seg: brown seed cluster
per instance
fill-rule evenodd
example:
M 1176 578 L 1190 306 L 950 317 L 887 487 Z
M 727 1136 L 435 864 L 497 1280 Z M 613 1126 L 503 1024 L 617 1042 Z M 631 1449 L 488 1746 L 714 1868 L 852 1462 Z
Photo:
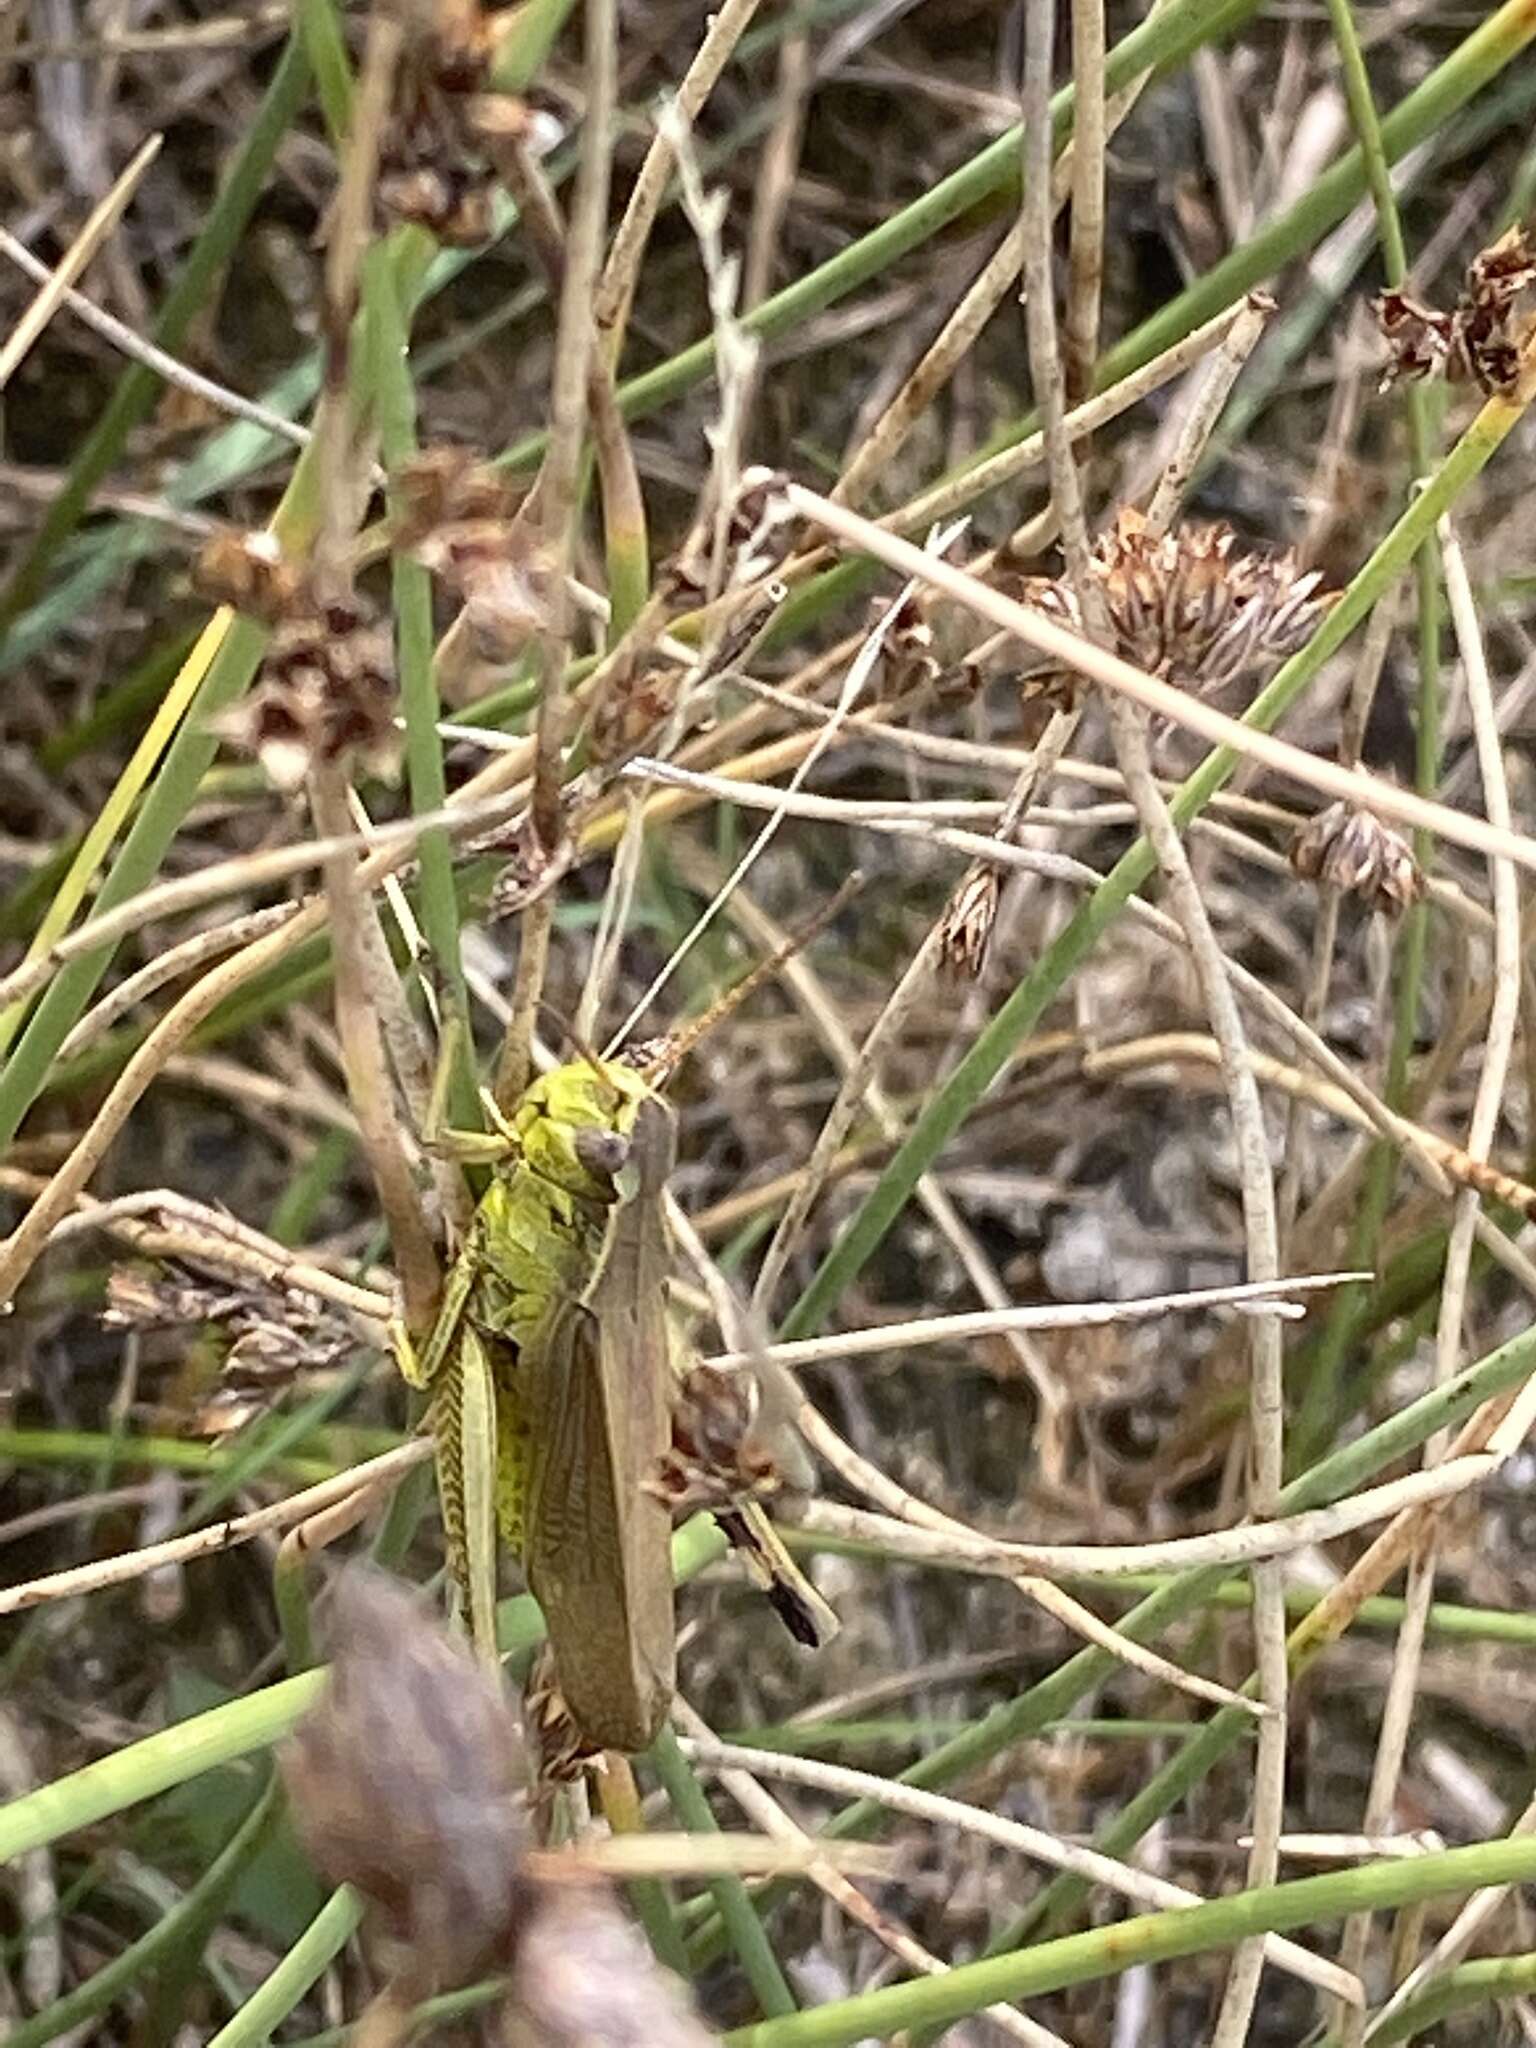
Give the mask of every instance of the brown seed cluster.
M 211 1284 L 170 1267 L 117 1266 L 109 1276 L 103 1321 L 115 1327 L 162 1331 L 212 1325 L 232 1339 L 221 1365 L 218 1388 L 190 1419 L 177 1417 L 178 1425 L 200 1436 L 221 1437 L 241 1428 L 269 1409 L 304 1376 L 334 1370 L 357 1348 L 354 1333 L 319 1300 L 296 1291 L 240 1285 Z
M 974 861 L 954 890 L 940 920 L 937 942 L 941 962 L 947 971 L 958 978 L 975 980 L 982 971 L 996 918 L 1001 884 L 999 872 L 992 864 Z
M 1462 292 L 1450 313 L 1442 313 L 1402 291 L 1384 291 L 1372 305 L 1390 353 L 1379 384 L 1383 391 L 1399 381 L 1421 379 L 1440 372 L 1452 383 L 1474 382 L 1486 396 L 1514 395 L 1520 384 L 1522 359 L 1536 330 L 1536 239 L 1518 225 L 1478 255 L 1468 267 Z
M 1325 807 L 1297 831 L 1289 854 L 1297 874 L 1360 897 L 1370 908 L 1395 916 L 1418 899 L 1423 889 L 1423 878 L 1406 839 L 1371 813 L 1341 801 Z
M 760 1384 L 754 1372 L 722 1369 L 700 1363 L 683 1375 L 674 1401 L 671 1448 L 647 1487 L 675 1513 L 727 1508 L 744 1497 L 765 1498 L 778 1491 L 784 1482 L 772 1453 L 756 1428 L 762 1403 Z
M 421 226 L 450 247 L 471 247 L 487 241 L 493 230 L 497 177 L 493 162 L 496 143 L 509 135 L 527 136 L 536 119 L 520 100 L 488 91 L 498 32 L 496 15 L 487 14 L 475 0 L 436 0 L 429 13 L 409 5 L 404 8 L 408 40 L 391 117 L 381 140 L 376 202 L 388 220 Z
M 881 701 L 891 704 L 941 684 L 944 672 L 937 652 L 935 631 L 931 622 L 932 594 L 913 589 L 893 599 L 877 597 L 871 601 L 869 615 L 872 630 L 883 627 L 877 673 L 877 692 Z
M 1309 638 L 1339 594 L 1321 589 L 1321 571 L 1302 571 L 1293 550 L 1269 556 L 1238 550 L 1236 534 L 1226 523 L 1186 524 L 1165 534 L 1152 534 L 1139 510 L 1122 506 L 1113 525 L 1095 541 L 1090 566 L 1116 636 L 1115 652 L 1149 672 L 1208 696 L 1239 681 L 1256 682 Z M 1032 579 L 1025 585 L 1024 599 L 1081 633 L 1084 629 L 1075 594 L 1066 579 Z
M 516 661 L 532 637 L 548 630 L 555 589 L 551 559 L 522 516 L 522 490 L 503 470 L 463 449 L 442 446 L 425 451 L 395 475 L 395 518 L 390 542 L 424 566 L 461 605 L 461 620 L 474 658 L 502 669 Z
M 745 585 L 767 575 L 787 554 L 794 528 L 800 523 L 783 496 L 783 474 L 757 464 L 742 471 L 726 520 L 724 585 Z M 715 522 L 711 517 L 695 528 L 662 573 L 686 604 L 702 604 L 712 592 Z
M 391 544 L 423 564 L 462 607 L 462 625 L 477 660 L 502 667 L 516 661 L 533 637 L 547 629 L 554 595 L 553 570 L 546 552 L 521 516 L 523 491 L 506 473 L 463 448 L 443 446 L 423 451 L 394 478 L 397 507 Z
M 284 558 L 268 534 L 219 535 L 203 549 L 193 565 L 192 580 L 201 595 L 234 606 L 270 626 L 271 635 L 260 678 L 242 702 L 218 721 L 222 736 L 256 756 L 276 786 L 288 793 L 297 790 L 314 767 L 356 757 L 378 772 L 389 772 L 399 753 L 395 723 L 396 693 L 392 642 L 388 630 L 373 621 L 354 597 L 322 597 L 303 568 Z

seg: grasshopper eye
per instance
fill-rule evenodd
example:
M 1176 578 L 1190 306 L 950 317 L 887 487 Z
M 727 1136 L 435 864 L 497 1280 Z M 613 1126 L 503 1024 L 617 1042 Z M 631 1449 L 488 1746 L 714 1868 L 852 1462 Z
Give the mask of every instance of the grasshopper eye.
M 616 1131 L 585 1125 L 575 1132 L 574 1147 L 578 1162 L 595 1177 L 613 1179 L 622 1170 L 630 1154 L 630 1141 Z

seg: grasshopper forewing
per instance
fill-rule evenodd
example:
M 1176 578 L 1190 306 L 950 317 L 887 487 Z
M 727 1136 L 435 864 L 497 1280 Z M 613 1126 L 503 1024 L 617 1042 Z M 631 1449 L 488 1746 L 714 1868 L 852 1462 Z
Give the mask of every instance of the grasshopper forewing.
M 652 1096 L 638 1104 L 599 1261 L 580 1298 L 556 1301 L 538 1342 L 525 1346 L 518 1373 L 527 1399 L 531 1459 L 528 1480 L 526 1573 L 546 1619 L 559 1687 L 575 1723 L 590 1742 L 628 1753 L 650 1746 L 666 1715 L 675 1683 L 675 1629 L 668 1512 L 644 1485 L 670 1444 L 671 1369 L 666 1320 L 669 1258 L 663 1195 L 676 1155 L 675 1119 L 664 1101 Z

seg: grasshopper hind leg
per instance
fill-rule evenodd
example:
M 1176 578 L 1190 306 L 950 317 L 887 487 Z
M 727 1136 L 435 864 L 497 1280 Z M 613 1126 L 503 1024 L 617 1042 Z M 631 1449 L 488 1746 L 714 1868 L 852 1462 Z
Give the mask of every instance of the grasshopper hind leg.
M 472 1327 L 465 1325 L 435 1388 L 430 1418 L 436 1441 L 438 1483 L 451 1575 L 458 1594 L 461 1617 L 478 1656 L 493 1667 L 500 1662 L 496 1636 L 496 1412 L 491 1366 L 484 1346 Z

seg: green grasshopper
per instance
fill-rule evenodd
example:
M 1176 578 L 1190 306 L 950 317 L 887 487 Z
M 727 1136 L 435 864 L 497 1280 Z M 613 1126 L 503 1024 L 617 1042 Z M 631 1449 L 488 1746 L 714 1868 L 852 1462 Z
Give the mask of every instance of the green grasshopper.
M 585 1057 L 555 1068 L 529 1087 L 502 1133 L 503 1158 L 473 1217 L 429 1339 L 420 1354 L 397 1332 L 397 1359 L 407 1380 L 428 1391 L 451 1568 L 472 1639 L 483 1656 L 494 1657 L 495 1526 L 521 1558 L 546 1620 L 559 1690 L 579 1734 L 591 1746 L 634 1752 L 654 1740 L 671 1699 L 675 1662 L 668 1505 L 710 1505 L 799 1640 L 823 1641 L 836 1621 L 791 1564 L 747 1480 L 736 1490 L 723 1481 L 707 1498 L 664 1480 L 676 1393 L 695 1379 L 667 1311 L 671 1250 L 663 1199 L 677 1149 L 675 1115 L 645 1071 L 624 1061 Z M 687 1435 L 687 1470 L 696 1471 L 700 1453 Z

